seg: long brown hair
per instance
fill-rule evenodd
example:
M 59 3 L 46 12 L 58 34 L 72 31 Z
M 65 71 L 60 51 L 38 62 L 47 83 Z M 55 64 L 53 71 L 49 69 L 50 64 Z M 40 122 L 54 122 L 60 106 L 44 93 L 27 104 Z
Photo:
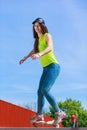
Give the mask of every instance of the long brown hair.
M 34 29 L 34 24 L 33 26 L 33 36 L 35 40 L 34 43 L 34 52 L 37 53 L 38 51 L 38 39 L 39 39 L 37 34 Z M 48 33 L 48 29 L 47 29 L 46 25 L 39 23 L 42 31 L 42 34 Z

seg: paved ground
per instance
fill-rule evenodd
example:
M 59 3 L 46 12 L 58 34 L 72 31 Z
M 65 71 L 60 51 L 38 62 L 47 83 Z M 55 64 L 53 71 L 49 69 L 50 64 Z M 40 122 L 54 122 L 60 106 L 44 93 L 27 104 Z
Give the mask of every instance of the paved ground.
M 87 128 L 77 128 L 71 129 L 73 128 L 25 128 L 21 127 L 23 128 L 0 128 L 0 130 L 43 130 L 41 129 L 46 130 L 51 130 L 49 129 L 53 130 L 57 130 L 55 129 L 62 130 L 87 130 Z

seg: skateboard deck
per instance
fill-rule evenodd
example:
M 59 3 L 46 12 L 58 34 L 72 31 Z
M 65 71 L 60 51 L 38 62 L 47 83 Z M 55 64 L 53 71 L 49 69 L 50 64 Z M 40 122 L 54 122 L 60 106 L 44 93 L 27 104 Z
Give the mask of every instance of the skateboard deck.
M 53 124 L 54 120 L 50 121 L 38 122 L 32 123 L 34 127 L 43 127 L 41 126 L 46 127 L 48 126 L 48 128 L 51 124 L 52 127 L 59 128 L 59 125 L 55 126 Z

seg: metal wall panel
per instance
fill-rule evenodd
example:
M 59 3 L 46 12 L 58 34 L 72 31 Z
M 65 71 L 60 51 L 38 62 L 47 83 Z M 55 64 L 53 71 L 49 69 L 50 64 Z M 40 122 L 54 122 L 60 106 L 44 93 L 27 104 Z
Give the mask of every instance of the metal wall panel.
M 32 111 L 22 107 L 15 105 L 11 103 L 5 102 L 7 101 L 0 100 L 0 127 L 32 127 L 34 126 L 30 123 L 29 122 L 28 120 L 35 115 L 35 112 Z M 41 125 L 38 127 L 52 127 L 52 125 Z M 53 119 L 47 116 L 45 116 L 45 120 L 48 121 Z M 62 127 L 62 123 L 60 123 L 60 127 Z

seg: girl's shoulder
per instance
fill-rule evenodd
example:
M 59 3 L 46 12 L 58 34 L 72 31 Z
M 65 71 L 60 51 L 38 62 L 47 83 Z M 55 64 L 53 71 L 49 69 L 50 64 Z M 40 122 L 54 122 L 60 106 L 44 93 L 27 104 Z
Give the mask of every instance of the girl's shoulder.
M 45 36 L 46 40 L 51 39 L 52 41 L 52 37 L 50 33 L 45 33 Z
M 47 37 L 52 37 L 50 33 L 45 33 L 44 36 Z

